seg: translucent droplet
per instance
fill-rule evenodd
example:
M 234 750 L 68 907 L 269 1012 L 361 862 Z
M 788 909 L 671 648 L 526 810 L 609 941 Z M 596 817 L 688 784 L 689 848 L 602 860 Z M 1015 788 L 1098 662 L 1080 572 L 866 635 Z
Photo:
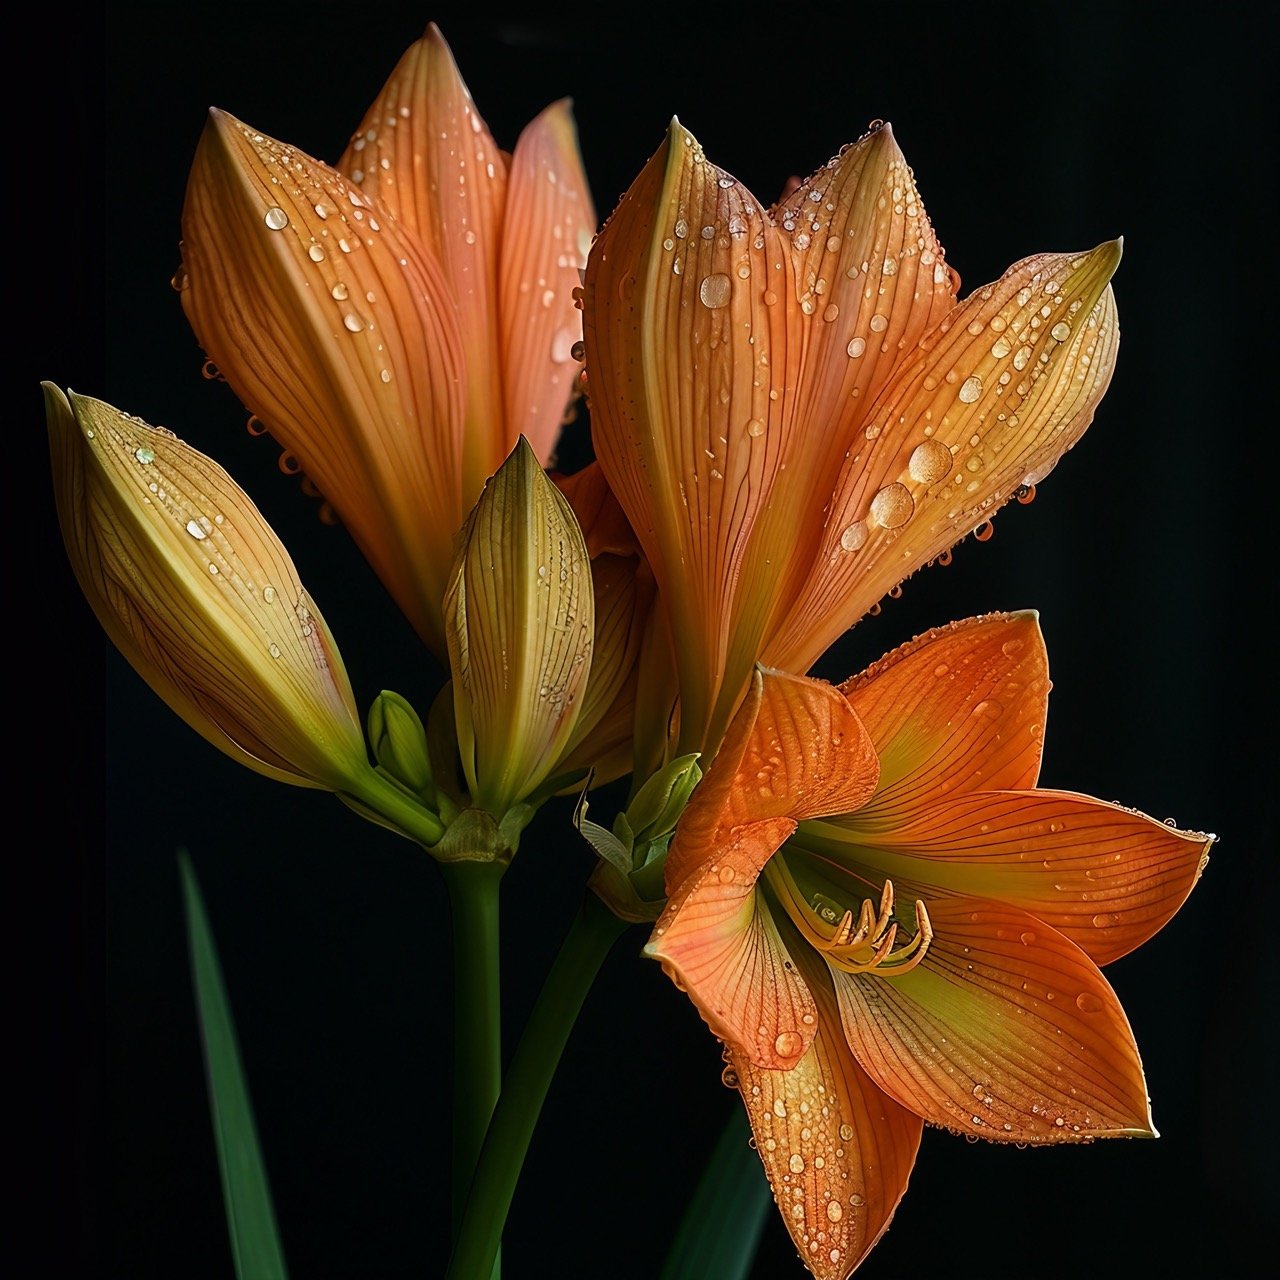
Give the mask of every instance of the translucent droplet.
M 1095 1013 L 1100 1011 L 1104 1008 L 1102 1000 L 1091 992 L 1081 992 L 1075 999 L 1076 1006 L 1084 1013 Z
M 988 519 L 978 526 L 974 531 L 974 538 L 980 542 L 986 542 L 992 538 L 994 531 L 993 523 Z
M 950 449 L 939 440 L 929 439 L 919 444 L 913 452 L 908 463 L 908 470 L 912 479 L 922 484 L 930 484 L 940 479 L 950 471 L 952 460 Z
M 840 541 L 841 548 L 847 552 L 857 551 L 867 540 L 867 527 L 864 521 L 859 520 L 852 523 L 845 528 L 841 534 Z
M 145 465 L 153 462 L 155 457 L 153 449 L 148 446 L 144 445 L 137 448 L 134 455 L 137 461 Z
M 866 343 L 864 339 L 860 337 L 855 337 L 849 343 L 847 347 L 847 354 L 852 358 L 859 358 L 865 351 L 866 347 Z
M 1058 342 L 1062 342 L 1071 336 L 1071 329 L 1069 324 L 1064 321 L 1060 321 L 1054 325 L 1050 331 L 1052 337 Z
M 365 327 L 363 320 L 354 313 L 349 313 L 344 316 L 343 321 L 344 327 L 353 333 L 362 331 Z
M 681 239 L 686 237 L 688 233 L 688 225 L 686 220 L 682 218 L 676 221 L 673 228 L 675 237 Z
M 798 1154 L 793 1154 L 788 1161 L 788 1166 L 791 1172 L 795 1173 L 799 1173 L 803 1172 L 805 1165 L 803 1157 Z
M 273 603 L 276 597 L 275 589 L 269 585 L 263 589 L 263 600 L 268 604 Z
M 321 246 L 317 244 L 314 244 L 308 248 L 308 255 L 311 260 L 318 263 L 324 260 L 325 256 L 324 252 Z
M 331 296 L 336 300 L 346 300 L 349 296 L 349 291 L 346 284 L 339 282 L 334 285 L 331 290 Z
M 967 378 L 960 388 L 958 394 L 958 399 L 963 403 L 973 403 L 979 399 L 982 391 L 982 380 L 974 375 Z
M 991 355 L 996 358 L 1002 358 L 1008 355 L 1011 349 L 1011 345 L 1007 339 L 1002 334 L 991 347 Z
M 746 430 L 748 435 L 754 438 L 758 438 L 764 434 L 765 428 L 765 424 L 761 420 L 753 418 L 747 424 Z
M 279 658 L 281 655 L 281 651 L 278 645 L 272 642 L 269 646 L 269 653 L 274 658 Z
M 839 1202 L 835 1200 L 830 1200 L 826 1207 L 826 1212 L 828 1219 L 832 1222 L 837 1222 L 843 1217 L 843 1209 Z M 835 1261 L 838 1257 L 838 1252 L 833 1259 Z
M 187 522 L 185 527 L 189 535 L 198 540 L 204 540 L 207 536 L 207 532 L 197 520 L 193 519 Z
M 729 276 L 723 273 L 715 273 L 704 278 L 700 284 L 699 295 L 701 302 L 709 308 L 714 309 L 724 307 L 729 301 L 731 293 L 731 282 Z
M 878 333 L 882 333 L 887 329 L 888 323 L 887 317 L 880 313 L 876 313 L 870 319 L 869 326 L 872 331 Z
M 839 1135 L 842 1140 L 847 1142 L 853 1140 L 854 1132 L 852 1126 L 847 1123 L 842 1123 L 839 1128 Z
M 775 1038 L 774 1049 L 779 1056 L 784 1058 L 795 1057 L 800 1053 L 803 1046 L 803 1040 L 800 1034 L 794 1031 L 783 1031 Z
M 880 490 L 873 499 L 870 508 L 872 516 L 885 528 L 899 528 L 909 520 L 914 510 L 914 501 L 909 490 L 899 482 L 893 482 Z
M 288 225 L 289 219 L 285 211 L 278 207 L 272 207 L 266 211 L 264 218 L 265 223 L 268 228 L 274 230 L 280 230 Z

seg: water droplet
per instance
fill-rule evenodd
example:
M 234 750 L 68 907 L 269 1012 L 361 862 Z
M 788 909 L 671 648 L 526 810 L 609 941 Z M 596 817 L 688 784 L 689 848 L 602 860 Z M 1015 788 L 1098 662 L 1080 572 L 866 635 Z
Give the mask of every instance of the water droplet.
M 839 1202 L 835 1200 L 830 1200 L 826 1207 L 826 1212 L 828 1219 L 832 1222 L 837 1222 L 843 1217 L 843 1209 Z M 833 1250 L 833 1261 L 838 1260 L 838 1251 Z
M 719 868 L 718 877 L 721 883 L 728 884 L 733 882 L 736 877 L 736 870 L 731 866 L 726 865 Z
M 1069 324 L 1064 321 L 1060 321 L 1054 325 L 1050 331 L 1051 335 L 1056 341 L 1061 342 L 1065 341 L 1071 336 L 1071 329 Z
M 1020 935 L 1020 939 L 1023 945 L 1030 945 L 1035 942 L 1036 936 L 1034 932 L 1030 931 L 1023 931 Z
M 723 273 L 715 273 L 704 278 L 700 284 L 699 295 L 701 302 L 710 309 L 718 309 L 728 304 L 731 292 L 731 282 L 729 276 Z
M 1076 1006 L 1084 1013 L 1098 1013 L 1104 1008 L 1102 1000 L 1091 992 L 1081 992 L 1075 999 Z
M 273 642 L 269 646 L 269 654 L 274 658 L 279 658 L 281 655 L 281 651 L 278 645 Z
M 856 551 L 864 544 L 867 538 L 867 527 L 864 521 L 859 520 L 852 523 L 843 530 L 840 539 L 841 548 L 848 552 Z
M 775 1052 L 781 1057 L 788 1058 L 797 1056 L 803 1048 L 803 1039 L 797 1031 L 783 1031 L 775 1038 L 774 1045 Z
M 1092 918 L 1092 926 L 1100 928 L 1114 927 L 1120 919 L 1116 913 L 1097 913 Z
M 269 604 L 274 602 L 276 597 L 275 589 L 269 585 L 263 589 L 263 600 Z
M 555 294 L 553 290 L 548 289 L 543 292 L 541 300 L 544 308 L 550 308 L 555 300 Z
M 331 296 L 336 300 L 346 300 L 349 296 L 349 290 L 346 284 L 339 282 L 334 285 L 331 290 Z
M 752 418 L 747 424 L 747 434 L 753 438 L 758 438 L 764 434 L 765 428 L 764 422 L 759 419 Z
M 974 531 L 974 538 L 980 542 L 986 542 L 992 538 L 994 531 L 993 523 L 989 520 L 981 523 Z
M 796 1173 L 804 1172 L 805 1164 L 803 1157 L 798 1154 L 793 1154 L 788 1161 L 788 1166 L 791 1172 Z
M 153 462 L 155 457 L 153 449 L 148 446 L 144 445 L 137 448 L 134 455 L 137 461 L 145 465 Z
M 284 210 L 278 207 L 272 207 L 266 211 L 264 218 L 265 223 L 268 228 L 274 230 L 280 230 L 287 226 L 289 221 L 288 216 Z
M 685 219 L 681 218 L 676 221 L 673 228 L 675 237 L 681 239 L 686 237 L 688 233 L 688 225 Z
M 185 527 L 189 535 L 198 540 L 204 540 L 207 536 L 207 531 L 198 520 L 192 519 L 187 522 Z
M 1011 349 L 1011 345 L 1005 337 L 1001 335 L 996 341 L 991 348 L 991 355 L 996 358 L 1002 358 L 1008 355 Z
M 362 331 L 365 327 L 363 320 L 354 313 L 349 313 L 344 316 L 343 321 L 344 327 L 353 333 Z
M 839 307 L 833 303 L 828 305 L 823 314 L 823 320 L 827 322 L 833 322 L 839 316 Z
M 317 244 L 314 244 L 308 248 L 308 255 L 311 260 L 318 263 L 324 260 L 325 256 L 324 252 L 321 246 Z
M 939 440 L 929 439 L 919 444 L 913 452 L 908 463 L 908 470 L 912 479 L 922 484 L 930 484 L 940 479 L 950 471 L 952 459 L 950 449 Z
M 880 490 L 872 500 L 870 510 L 873 517 L 885 528 L 898 528 L 905 524 L 910 518 L 914 510 L 914 501 L 909 490 L 899 482 L 893 482 Z
M 971 404 L 978 400 L 982 391 L 982 380 L 974 375 L 967 378 L 960 388 L 958 394 L 958 398 L 962 403 Z
M 887 317 L 880 313 L 876 313 L 870 319 L 869 326 L 872 331 L 878 333 L 882 333 L 887 329 L 888 323 Z
M 839 1135 L 842 1141 L 851 1141 L 854 1135 L 854 1131 L 851 1125 L 844 1123 L 839 1126 Z
M 779 1118 L 786 1118 L 787 1112 L 785 1102 L 782 1098 L 775 1098 L 772 1109 L 775 1115 Z
M 852 358 L 859 358 L 865 351 L 866 347 L 866 343 L 864 339 L 860 337 L 855 337 L 849 343 L 847 347 L 847 354 Z

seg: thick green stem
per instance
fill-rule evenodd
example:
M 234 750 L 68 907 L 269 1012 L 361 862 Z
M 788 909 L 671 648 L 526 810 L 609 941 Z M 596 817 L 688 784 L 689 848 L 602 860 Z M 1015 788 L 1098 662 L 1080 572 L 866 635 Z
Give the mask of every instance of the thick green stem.
M 452 1185 L 453 1225 L 456 1233 L 491 1116 L 501 1088 L 501 1023 L 499 953 L 499 884 L 506 866 L 498 861 L 459 861 L 441 864 L 450 895 L 452 914 L 454 991 Z M 487 1268 L 472 1277 L 491 1274 Z
M 629 925 L 613 915 L 590 890 L 542 987 L 506 1076 L 501 1096 L 492 1118 L 470 1190 L 446 1280 L 472 1280 L 489 1275 L 527 1149 L 552 1077 L 584 1000 L 607 953 Z

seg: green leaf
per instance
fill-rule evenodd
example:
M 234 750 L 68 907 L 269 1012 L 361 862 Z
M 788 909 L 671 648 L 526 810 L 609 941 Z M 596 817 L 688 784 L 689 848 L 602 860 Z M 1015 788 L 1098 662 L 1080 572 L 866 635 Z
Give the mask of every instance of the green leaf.
M 750 1130 L 744 1110 L 736 1106 L 710 1157 L 670 1249 L 659 1280 L 744 1280 L 750 1272 L 772 1199 L 759 1157 L 749 1144 Z
M 178 856 L 182 881 L 194 986 L 203 1047 L 212 1120 L 235 1270 L 238 1280 L 286 1280 L 287 1272 L 277 1230 L 267 1176 L 259 1148 L 252 1107 L 240 1059 L 235 1030 L 213 938 L 189 856 L 182 850 Z

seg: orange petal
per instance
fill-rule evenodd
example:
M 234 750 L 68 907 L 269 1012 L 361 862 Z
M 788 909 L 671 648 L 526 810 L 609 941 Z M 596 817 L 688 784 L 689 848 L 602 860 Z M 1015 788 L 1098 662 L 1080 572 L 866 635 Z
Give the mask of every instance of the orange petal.
M 726 1079 L 735 1079 L 751 1122 L 754 1139 L 781 1215 L 804 1262 L 819 1280 L 845 1280 L 884 1233 L 905 1190 L 920 1141 L 923 1121 L 880 1090 L 854 1059 L 844 1041 L 830 991 L 814 981 L 820 1012 L 814 1043 L 794 1067 L 786 1071 L 763 1069 L 729 1050 Z
M 865 828 L 891 827 L 899 816 L 946 793 L 1034 787 L 1039 771 L 1049 688 L 1047 655 L 1035 612 L 986 615 L 932 630 L 902 646 L 840 686 L 870 733 L 880 759 L 880 781 L 875 795 L 858 817 Z
M 688 994 L 714 1033 L 750 1062 L 762 1067 L 787 1070 L 811 1044 L 817 1009 L 807 986 L 795 971 L 795 965 L 755 884 L 763 865 L 796 826 L 788 818 L 773 818 L 736 828 L 719 847 L 709 851 L 710 860 L 686 880 L 671 897 L 643 953 L 660 961 L 668 975 Z
M 642 172 L 602 231 L 589 259 L 585 283 L 585 327 L 594 442 L 602 469 L 645 548 L 671 619 L 682 694 L 680 751 L 697 750 L 719 739 L 750 673 L 767 608 L 737 601 L 739 588 L 772 599 L 767 584 L 741 579 L 741 569 L 755 522 L 765 507 L 793 425 L 784 416 L 788 404 L 770 387 L 784 384 L 786 348 L 787 265 L 778 248 L 778 237 L 750 192 L 706 160 L 692 135 L 674 122 L 664 143 Z M 721 697 L 722 676 L 731 643 L 746 654 Z
M 745 825 L 772 818 L 799 819 L 857 810 L 875 790 L 879 766 L 869 734 L 843 695 L 826 682 L 769 671 L 758 671 L 708 773 L 693 794 L 669 850 L 666 865 L 667 890 L 676 891 L 685 877 L 717 856 L 727 834 Z
M 573 475 L 553 474 L 552 479 L 573 507 L 592 559 L 606 553 L 618 556 L 641 556 L 641 548 L 598 463 L 594 461 Z
M 200 342 L 242 400 L 254 410 L 328 498 L 393 596 L 424 638 L 443 653 L 440 607 L 455 532 L 463 516 L 459 476 L 461 461 L 460 349 L 454 305 L 434 264 L 379 206 L 333 170 L 215 110 L 202 136 L 187 189 L 183 218 L 183 306 Z
M 346 673 L 332 635 L 301 583 L 288 553 L 246 494 L 219 465 L 172 435 L 97 400 L 71 395 L 44 384 L 59 519 L 75 575 L 108 636 L 158 695 L 207 740 L 235 760 L 271 778 L 303 786 L 355 791 L 369 771 L 360 722 Z
M 806 824 L 799 841 L 808 850 L 838 858 L 843 865 L 862 865 L 892 879 L 902 897 L 922 897 L 931 902 L 940 894 L 989 898 L 1028 911 L 1072 940 L 1098 965 L 1106 964 L 1136 948 L 1162 928 L 1186 900 L 1206 860 L 1214 837 L 1180 831 L 1129 809 L 1072 793 L 1037 790 L 969 793 L 946 798 L 906 814 L 894 825 L 861 820 L 874 806 L 843 819 Z
M 573 300 L 596 227 L 596 218 L 579 153 L 576 130 L 568 99 L 548 107 L 523 130 L 512 156 L 500 258 L 499 299 L 505 404 L 505 428 L 511 439 L 523 432 L 544 466 L 551 458 L 581 367 L 582 318 Z
M 881 1088 L 929 1122 L 994 1140 L 1024 1142 L 1085 1141 L 1099 1136 L 1153 1135 L 1142 1068 L 1132 1034 L 1116 995 L 1093 963 L 1076 945 L 1023 910 L 976 899 L 941 899 L 928 904 L 935 935 L 922 963 L 908 973 L 892 979 L 831 969 L 845 1032 L 856 1058 Z
M 1108 283 L 1121 257 L 1118 241 L 1081 254 L 1044 254 L 1016 264 L 997 282 L 971 295 L 921 341 L 916 357 L 906 361 L 867 412 L 865 438 L 852 449 L 843 466 L 827 516 L 821 548 L 806 587 L 788 607 L 765 652 L 768 662 L 802 670 L 892 587 L 987 520 L 1023 486 L 1040 482 L 1084 432 L 1110 380 L 1118 338 L 1114 298 Z
M 339 169 L 373 194 L 417 237 L 439 264 L 454 301 L 465 355 L 465 416 L 464 502 L 469 506 L 515 442 L 516 432 L 504 437 L 498 305 L 498 273 L 507 185 L 507 163 L 478 112 L 440 30 L 432 23 L 424 36 L 406 52 L 339 161 Z

